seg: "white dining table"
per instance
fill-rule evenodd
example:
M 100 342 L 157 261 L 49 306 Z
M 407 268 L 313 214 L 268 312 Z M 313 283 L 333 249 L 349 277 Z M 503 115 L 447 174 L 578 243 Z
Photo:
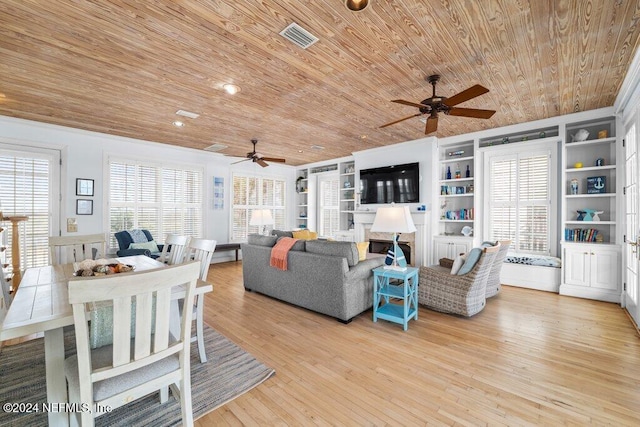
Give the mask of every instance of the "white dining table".
M 64 372 L 64 362 L 65 356 L 63 328 L 74 324 L 72 308 L 68 301 L 68 282 L 77 268 L 77 263 L 30 268 L 24 272 L 20 285 L 0 329 L 0 341 L 18 338 L 37 333 L 44 332 L 45 359 L 47 398 L 47 403 L 67 403 L 67 390 Z M 134 266 L 135 272 L 160 268 L 164 268 L 165 264 L 143 255 L 124 257 L 110 259 L 109 263 L 117 262 Z M 48 412 L 49 426 L 69 426 L 69 414 L 62 412 Z M 195 295 L 200 295 L 214 290 L 211 284 L 198 280 Z M 185 290 L 176 289 L 172 295 L 175 301 L 185 297 Z

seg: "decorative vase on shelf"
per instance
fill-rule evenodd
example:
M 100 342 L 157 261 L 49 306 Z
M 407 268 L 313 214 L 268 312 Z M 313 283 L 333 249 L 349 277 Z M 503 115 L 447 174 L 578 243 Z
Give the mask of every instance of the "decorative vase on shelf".
M 576 133 L 572 135 L 572 142 L 579 142 L 587 140 L 589 133 L 586 129 L 581 129 L 576 132 Z
M 574 178 L 575 179 L 571 179 L 570 184 L 570 191 L 572 195 L 577 195 L 578 193 L 579 188 L 578 184 L 578 180 Z

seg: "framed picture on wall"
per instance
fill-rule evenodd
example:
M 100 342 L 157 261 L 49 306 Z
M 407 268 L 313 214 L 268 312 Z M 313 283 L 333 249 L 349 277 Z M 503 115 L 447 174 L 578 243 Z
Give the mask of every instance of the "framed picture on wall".
M 76 178 L 76 196 L 94 196 L 94 179 L 86 179 Z
M 79 215 L 92 215 L 93 213 L 93 200 L 83 199 L 77 199 L 76 206 L 76 214 Z

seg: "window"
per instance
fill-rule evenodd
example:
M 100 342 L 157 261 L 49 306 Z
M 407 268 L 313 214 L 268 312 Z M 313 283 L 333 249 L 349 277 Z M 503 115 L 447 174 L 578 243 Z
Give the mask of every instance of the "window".
M 527 145 L 525 150 L 520 147 L 505 152 L 501 150 L 486 151 L 484 164 L 487 199 L 485 203 L 485 222 L 488 240 L 512 240 L 512 246 L 515 251 L 550 255 L 555 249 L 552 245 L 555 233 L 555 193 L 550 184 L 557 181 L 552 153 L 556 143 L 548 144 L 544 147 Z
M 113 234 L 119 231 L 133 229 L 148 229 L 154 238 L 161 241 L 167 233 L 172 233 L 200 237 L 203 232 L 203 171 L 199 169 L 144 163 L 133 160 L 109 159 L 109 204 L 110 248 L 118 248 Z
M 274 229 L 285 229 L 285 204 L 286 184 L 284 179 L 234 174 L 232 179 L 233 183 L 233 196 L 231 242 L 246 241 L 249 234 L 255 233 L 259 233 L 258 226 L 250 226 L 249 223 L 251 216 L 251 212 L 255 209 L 270 209 L 275 222 L 273 226 Z
M 320 236 L 333 236 L 335 232 L 339 231 L 340 227 L 340 212 L 339 208 L 340 190 L 340 183 L 338 174 L 334 173 L 328 174 L 320 174 L 318 177 L 318 205 L 319 223 L 318 232 Z
M 48 237 L 53 234 L 57 234 L 58 230 L 53 230 L 53 225 L 58 215 L 53 216 L 53 212 L 57 212 L 58 208 L 57 199 L 54 195 L 59 190 L 59 166 L 60 152 L 50 150 L 40 150 L 36 152 L 7 150 L 3 149 L 0 152 L 0 210 L 5 215 L 28 216 L 27 220 L 18 222 L 21 269 L 49 265 Z M 5 226 L 6 247 L 11 248 L 13 238 L 11 226 Z M 11 250 L 6 250 L 6 262 L 11 265 Z

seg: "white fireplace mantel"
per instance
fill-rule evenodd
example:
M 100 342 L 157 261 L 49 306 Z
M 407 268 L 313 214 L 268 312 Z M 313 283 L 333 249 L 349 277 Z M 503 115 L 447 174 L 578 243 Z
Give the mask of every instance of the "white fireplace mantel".
M 429 265 L 429 256 L 428 252 L 429 246 L 427 243 L 430 233 L 430 211 L 412 211 L 411 216 L 416 227 L 415 240 L 415 258 L 412 262 L 416 267 Z M 370 211 L 354 211 L 355 235 L 356 241 L 365 241 L 365 231 L 369 229 L 373 223 L 376 213 L 375 209 Z

